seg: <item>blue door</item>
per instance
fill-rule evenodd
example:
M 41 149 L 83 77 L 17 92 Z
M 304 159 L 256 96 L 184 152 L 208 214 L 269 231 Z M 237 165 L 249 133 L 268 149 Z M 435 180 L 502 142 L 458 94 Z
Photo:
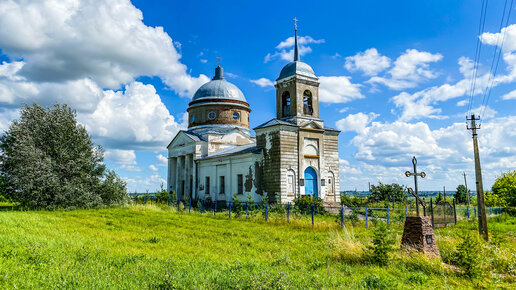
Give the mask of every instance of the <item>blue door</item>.
M 318 194 L 317 177 L 317 175 L 315 171 L 312 167 L 308 167 L 305 171 L 304 175 L 305 181 L 305 194 L 313 196 L 315 198 L 317 198 Z

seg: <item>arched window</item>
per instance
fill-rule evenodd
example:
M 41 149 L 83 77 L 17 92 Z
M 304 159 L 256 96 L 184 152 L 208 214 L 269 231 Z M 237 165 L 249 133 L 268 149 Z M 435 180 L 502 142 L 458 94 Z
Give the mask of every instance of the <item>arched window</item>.
M 282 116 L 290 116 L 290 106 L 291 102 L 290 95 L 288 91 L 285 91 L 282 95 Z
M 309 90 L 305 90 L 303 94 L 303 111 L 305 115 L 312 115 L 313 113 L 312 98 L 312 94 Z

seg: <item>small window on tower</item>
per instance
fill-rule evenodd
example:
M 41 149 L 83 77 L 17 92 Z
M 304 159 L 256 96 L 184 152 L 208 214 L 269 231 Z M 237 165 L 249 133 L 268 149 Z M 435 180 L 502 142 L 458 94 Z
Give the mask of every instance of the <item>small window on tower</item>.
M 241 115 L 237 112 L 234 112 L 233 115 L 233 119 L 235 120 L 239 120 L 240 116 Z
M 285 91 L 282 95 L 282 116 L 290 116 L 290 108 L 291 102 L 290 95 L 288 91 Z
M 313 114 L 312 97 L 312 93 L 308 90 L 306 90 L 303 95 L 303 110 L 305 115 L 311 115 Z
M 216 117 L 216 113 L 214 112 L 209 112 L 208 117 L 209 120 L 214 120 Z

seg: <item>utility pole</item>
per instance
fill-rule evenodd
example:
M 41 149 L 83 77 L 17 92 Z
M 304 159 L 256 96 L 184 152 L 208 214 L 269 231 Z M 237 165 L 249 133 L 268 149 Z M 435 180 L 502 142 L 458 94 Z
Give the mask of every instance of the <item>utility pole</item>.
M 469 207 L 470 204 L 470 196 L 467 186 L 466 174 L 464 171 L 463 173 L 465 184 L 466 191 L 467 197 L 467 203 Z
M 444 200 L 446 203 L 446 193 L 445 186 L 443 186 L 443 190 Z
M 476 184 L 477 198 L 478 216 L 479 230 L 479 234 L 483 236 L 486 241 L 489 241 L 485 207 L 483 187 L 481 170 L 478 145 L 477 134 L 476 130 L 481 128 L 477 126 L 475 121 L 481 119 L 473 114 L 472 113 L 471 118 L 467 118 L 468 121 L 471 121 L 469 126 L 467 126 L 467 130 L 472 130 L 473 145 L 475 162 L 475 170 Z

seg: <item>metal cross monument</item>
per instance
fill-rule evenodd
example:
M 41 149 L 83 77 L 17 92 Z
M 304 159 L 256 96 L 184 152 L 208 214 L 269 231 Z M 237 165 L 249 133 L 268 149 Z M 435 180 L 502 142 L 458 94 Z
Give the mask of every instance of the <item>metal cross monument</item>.
M 417 177 L 420 176 L 421 178 L 425 178 L 426 175 L 425 172 L 421 172 L 419 173 L 418 174 L 416 164 L 417 166 L 417 160 L 415 156 L 412 159 L 413 166 L 414 172 L 406 171 L 405 174 L 407 177 L 414 176 L 415 189 L 415 193 L 412 193 L 410 189 L 409 191 L 412 195 L 413 194 L 416 199 L 416 208 L 417 216 L 419 216 L 419 202 L 421 202 L 418 195 L 418 190 Z

